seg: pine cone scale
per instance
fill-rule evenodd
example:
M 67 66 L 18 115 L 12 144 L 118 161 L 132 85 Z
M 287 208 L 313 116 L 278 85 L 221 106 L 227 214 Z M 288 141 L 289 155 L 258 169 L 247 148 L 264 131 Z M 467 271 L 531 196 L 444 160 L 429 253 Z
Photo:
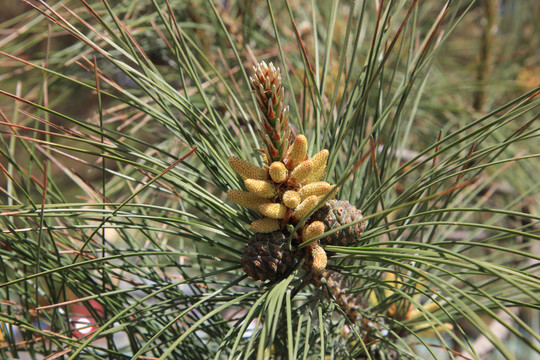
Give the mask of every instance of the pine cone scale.
M 320 221 L 324 223 L 327 231 L 328 231 L 353 222 L 357 222 L 355 225 L 343 229 L 320 239 L 322 245 L 350 246 L 358 242 L 363 230 L 364 230 L 365 222 L 359 222 L 363 218 L 361 211 L 347 201 L 333 199 L 329 201 L 312 215 L 309 222 Z
M 281 231 L 276 231 L 271 233 L 255 233 L 249 241 L 244 251 L 242 259 L 243 270 L 254 280 L 275 280 L 288 271 L 294 266 L 294 258 L 292 250 L 288 246 L 287 235 Z

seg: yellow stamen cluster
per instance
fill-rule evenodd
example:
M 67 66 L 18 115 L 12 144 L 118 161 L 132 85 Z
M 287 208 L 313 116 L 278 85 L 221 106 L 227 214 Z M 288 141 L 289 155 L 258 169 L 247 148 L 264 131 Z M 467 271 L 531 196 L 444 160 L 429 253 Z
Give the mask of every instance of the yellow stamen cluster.
M 314 168 L 313 164 L 310 160 L 306 160 L 301 163 L 297 166 L 294 169 L 291 174 L 291 178 L 294 182 L 299 183 L 303 183 L 312 172 Z
M 299 221 L 309 214 L 309 212 L 316 206 L 319 201 L 318 197 L 314 195 L 312 195 L 307 198 L 300 203 L 293 213 L 293 218 L 297 221 Z
M 259 206 L 268 202 L 266 199 L 260 197 L 256 194 L 244 191 L 232 189 L 227 192 L 228 197 L 233 201 L 238 204 L 249 209 L 258 210 Z
M 305 136 L 299 134 L 287 153 L 282 160 L 270 162 L 266 157 L 266 166 L 262 168 L 236 157 L 230 157 L 229 162 L 234 171 L 244 180 L 244 185 L 247 191 L 237 190 L 230 190 L 226 193 L 230 199 L 241 206 L 258 211 L 262 218 L 252 222 L 251 229 L 256 232 L 267 233 L 282 229 L 289 223 L 297 224 L 314 211 L 317 206 L 322 206 L 321 200 L 330 193 L 337 193 L 337 187 L 319 179 L 324 175 L 328 153 L 327 149 L 319 152 L 310 159 L 307 154 L 307 140 Z M 319 272 L 326 267 L 326 255 L 323 249 L 318 243 L 306 248 L 313 260 L 313 270 Z M 315 236 L 321 235 L 324 231 L 324 225 L 316 221 L 319 233 Z M 305 237 L 301 240 L 306 241 Z
M 303 243 L 323 234 L 325 230 L 325 225 L 320 221 L 314 221 L 303 229 L 303 239 Z M 308 246 L 312 246 L 317 245 L 313 242 L 308 245 Z
M 326 268 L 327 262 L 327 258 L 325 250 L 323 249 L 321 245 L 317 245 L 311 248 L 311 255 L 313 259 L 313 261 L 312 266 L 315 273 L 320 274 Z
M 263 198 L 272 198 L 277 196 L 277 190 L 272 182 L 266 181 L 264 180 L 246 179 L 244 183 L 246 188 L 251 192 Z
M 294 164 L 298 159 L 305 158 L 292 169 L 288 169 L 286 163 L 279 161 L 275 161 L 262 168 L 235 157 L 229 157 L 230 166 L 244 179 L 245 188 L 249 191 L 231 190 L 227 193 L 230 199 L 242 206 L 257 210 L 264 215 L 276 219 L 285 219 L 287 215 L 292 215 L 294 222 L 299 222 L 318 205 L 324 196 L 337 190 L 336 186 L 322 181 L 312 182 L 308 179 L 318 179 L 319 175 L 324 173 L 326 167 L 327 151 L 323 150 L 311 159 L 306 159 L 306 148 L 302 146 L 292 146 L 285 160 L 289 164 Z M 301 155 L 294 154 L 297 150 Z
M 300 195 L 297 191 L 293 190 L 288 190 L 284 192 L 282 199 L 284 204 L 289 208 L 294 209 L 298 207 L 302 200 Z
M 266 171 L 262 168 L 248 162 L 237 157 L 232 156 L 228 158 L 229 163 L 235 172 L 243 178 L 241 179 L 245 179 L 266 180 Z
M 307 248 L 310 249 L 312 258 L 312 267 L 316 274 L 320 274 L 325 269 L 327 261 L 327 257 L 324 250 L 320 244 L 319 240 L 307 244 Z M 302 238 L 302 242 L 305 242 L 314 239 L 314 238 L 323 234 L 325 230 L 325 225 L 320 221 L 315 221 L 303 228 Z
M 329 183 L 325 182 L 314 182 L 316 183 L 311 183 L 303 187 L 299 192 L 300 198 L 303 200 L 310 196 L 314 195 L 317 196 L 321 196 L 325 195 L 336 186 L 334 185 L 330 185 Z
M 287 208 L 284 204 L 280 203 L 266 203 L 268 204 L 264 204 L 260 205 L 258 209 L 261 214 L 262 215 L 268 217 L 272 219 L 282 219 L 286 216 Z
M 269 173 L 271 178 L 274 182 L 279 184 L 282 183 L 287 180 L 288 174 L 287 168 L 285 166 L 282 162 L 276 161 L 271 164 L 269 168 Z
M 290 149 L 289 155 L 287 159 L 287 164 L 289 169 L 293 169 L 302 162 L 305 158 L 307 154 L 307 138 L 303 135 L 298 135 Z
M 252 222 L 251 227 L 252 230 L 259 233 L 270 233 L 276 231 L 280 229 L 280 225 L 279 220 L 275 219 L 267 218 L 261 218 L 263 219 L 259 219 Z
M 313 164 L 314 171 L 310 174 L 306 180 L 306 183 L 316 182 L 322 179 L 325 175 L 326 164 L 329 154 L 328 150 L 324 149 L 318 153 L 313 156 L 311 160 Z

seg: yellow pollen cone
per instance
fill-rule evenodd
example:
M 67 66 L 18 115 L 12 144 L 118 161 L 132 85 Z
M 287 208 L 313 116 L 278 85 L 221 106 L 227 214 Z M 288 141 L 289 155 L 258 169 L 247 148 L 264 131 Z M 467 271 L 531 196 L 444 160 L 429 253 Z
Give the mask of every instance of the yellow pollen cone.
M 305 185 L 299 192 L 300 196 L 302 200 L 312 195 L 320 196 L 324 196 L 325 195 L 334 188 L 335 188 L 335 185 L 330 185 L 329 183 L 325 182 L 316 182 Z
M 309 176 L 312 172 L 313 168 L 313 163 L 309 160 L 305 160 L 295 167 L 291 174 L 291 177 L 295 179 L 297 183 L 304 183 L 305 179 L 309 177 Z
M 268 181 L 251 179 L 246 179 L 244 182 L 247 189 L 251 192 L 261 197 L 266 198 L 271 198 L 277 196 L 277 191 L 274 184 Z
M 318 153 L 313 156 L 310 160 L 313 164 L 313 169 L 310 175 L 305 179 L 305 183 L 311 183 L 316 182 L 323 178 L 325 174 L 326 164 L 329 154 L 328 150 L 324 149 Z
M 293 190 L 287 190 L 283 195 L 282 200 L 285 205 L 289 208 L 291 209 L 295 209 L 300 204 L 301 200 L 299 193 Z
M 264 169 L 257 166 L 235 156 L 228 157 L 228 161 L 233 170 L 244 179 L 248 179 L 265 180 L 267 179 L 266 171 Z
M 290 150 L 287 162 L 287 166 L 289 169 L 293 169 L 304 160 L 307 154 L 307 138 L 303 135 L 298 135 L 295 140 L 290 149 Z
M 271 164 L 269 168 L 269 172 L 270 176 L 274 182 L 278 183 L 282 183 L 287 179 L 288 175 L 288 171 L 284 164 L 280 161 L 276 161 Z
M 319 245 L 315 245 L 311 250 L 311 253 L 313 257 L 313 262 L 312 266 L 315 273 L 321 273 L 325 268 L 327 264 L 327 258 L 325 250 Z
M 316 168 L 322 165 L 326 165 L 326 161 L 327 161 L 329 155 L 329 151 L 327 149 L 323 149 L 312 157 L 311 160 Z
M 319 221 L 314 221 L 306 227 L 304 228 L 302 236 L 302 241 L 305 242 L 310 240 L 318 236 L 323 234 L 325 230 L 325 226 L 323 222 Z M 313 243 L 309 245 L 316 245 L 316 242 Z
M 305 217 L 317 204 L 319 200 L 319 197 L 312 195 L 307 198 L 300 203 L 300 204 L 293 213 L 293 216 L 296 221 L 299 221 Z
M 241 206 L 251 209 L 257 210 L 260 205 L 268 202 L 268 200 L 260 197 L 255 194 L 240 190 L 232 189 L 227 192 L 228 197 L 234 202 Z
M 280 229 L 280 224 L 279 220 L 268 218 L 263 218 L 253 221 L 251 224 L 251 228 L 254 232 L 261 233 L 270 233 L 276 231 Z
M 279 203 L 267 203 L 259 205 L 258 210 L 262 215 L 273 219 L 283 219 L 285 216 L 287 211 L 287 207 L 283 204 Z

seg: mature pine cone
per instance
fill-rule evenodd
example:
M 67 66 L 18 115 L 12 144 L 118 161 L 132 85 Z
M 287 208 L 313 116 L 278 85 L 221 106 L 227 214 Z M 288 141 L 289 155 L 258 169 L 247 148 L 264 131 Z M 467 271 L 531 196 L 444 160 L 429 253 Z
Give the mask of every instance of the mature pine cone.
M 322 221 L 325 225 L 325 231 L 328 231 L 349 223 L 362 219 L 362 215 L 361 211 L 347 201 L 333 199 L 328 201 L 318 210 L 310 218 L 309 222 L 318 221 Z M 320 239 L 322 245 L 348 246 L 358 242 L 366 223 L 361 222 Z
M 246 247 L 242 259 L 243 269 L 253 280 L 275 280 L 283 276 L 294 265 L 294 255 L 292 251 L 288 246 L 288 238 L 287 234 L 281 231 L 277 231 L 270 233 L 255 233 L 249 241 Z

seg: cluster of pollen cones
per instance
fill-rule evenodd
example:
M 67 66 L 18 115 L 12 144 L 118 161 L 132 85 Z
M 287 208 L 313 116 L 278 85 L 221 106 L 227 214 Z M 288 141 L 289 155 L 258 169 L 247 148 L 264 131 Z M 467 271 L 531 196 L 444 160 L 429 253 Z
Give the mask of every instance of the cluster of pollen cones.
M 340 203 L 341 210 L 334 211 L 335 203 L 322 201 L 331 198 L 337 193 L 338 187 L 323 181 L 329 152 L 325 148 L 309 158 L 307 138 L 301 134 L 294 137 L 289 125 L 289 111 L 285 103 L 280 71 L 271 64 L 261 62 L 255 68 L 251 81 L 263 119 L 259 131 L 264 144 L 262 167 L 234 156 L 228 159 L 230 166 L 243 180 L 245 190 L 232 189 L 227 192 L 228 197 L 237 204 L 257 211 L 261 217 L 251 223 L 251 228 L 256 234 L 250 240 L 246 247 L 242 261 L 244 271 L 255 280 L 274 280 L 287 273 L 296 260 L 289 246 L 287 227 L 305 221 L 299 236 L 295 236 L 295 243 L 307 242 L 323 234 L 330 228 L 335 227 L 329 222 L 345 218 L 349 222 L 356 221 L 355 226 L 342 232 L 342 236 L 357 237 L 361 234 L 363 223 L 357 222 L 361 217 L 360 211 L 353 207 Z M 314 272 L 320 274 L 326 268 L 327 256 L 319 240 L 309 242 L 305 249 L 306 262 Z M 317 209 L 326 206 L 325 213 L 316 215 Z

